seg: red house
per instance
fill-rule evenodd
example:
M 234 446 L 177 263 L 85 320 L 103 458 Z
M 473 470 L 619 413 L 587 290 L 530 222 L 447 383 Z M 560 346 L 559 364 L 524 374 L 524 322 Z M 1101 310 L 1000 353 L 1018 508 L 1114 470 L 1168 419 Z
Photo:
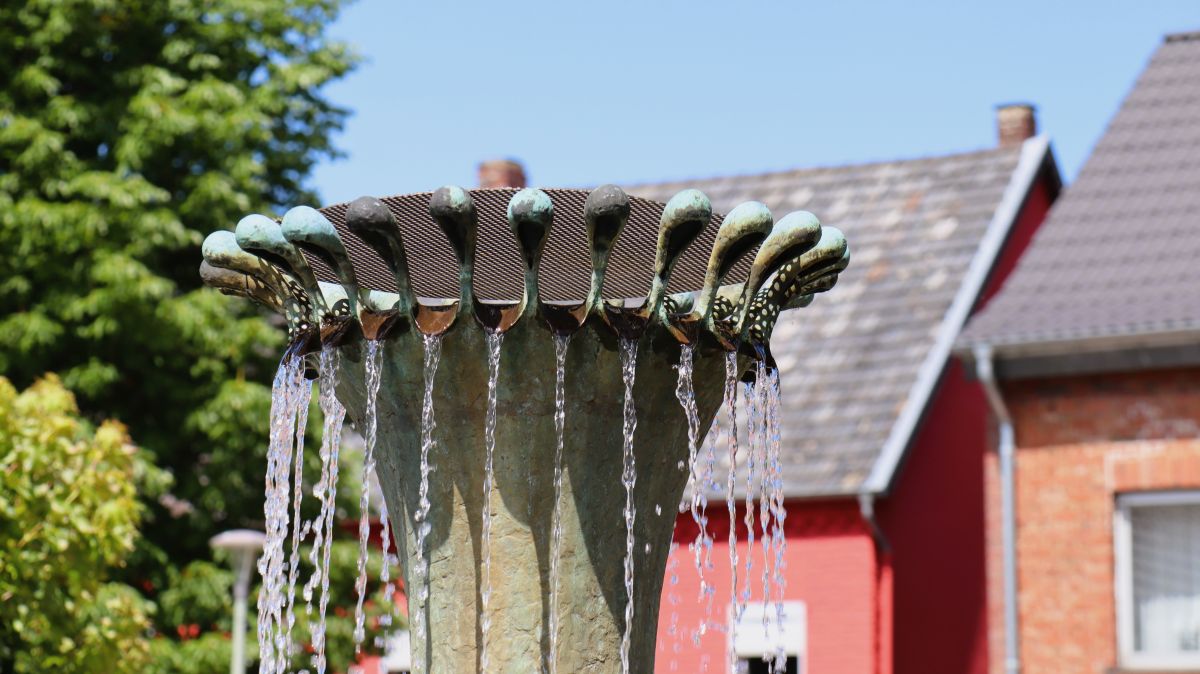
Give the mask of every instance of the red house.
M 1200 96 L 1200 32 L 1167 36 L 1095 147 L 1078 178 L 1056 204 L 999 295 L 968 325 L 959 350 L 993 395 L 996 429 L 986 459 L 986 494 L 990 652 L 992 674 L 1105 674 L 1200 671 Z
M 853 259 L 834 292 L 780 320 L 772 341 L 781 374 L 783 447 L 786 505 L 786 621 L 782 627 L 790 670 L 814 674 L 982 674 L 988 667 L 988 615 L 985 589 L 984 470 L 988 408 L 982 392 L 950 353 L 966 320 L 983 306 L 1010 272 L 1060 191 L 1061 182 L 1046 138 L 1036 135 L 1032 107 L 1016 105 L 998 108 L 999 146 L 949 156 L 630 187 L 629 193 L 664 201 L 681 188 L 694 187 L 706 192 L 719 212 L 747 199 L 765 202 L 777 216 L 800 208 L 845 231 Z M 731 642 L 727 626 L 730 601 L 726 509 L 719 500 L 708 508 L 709 528 L 715 537 L 714 566 L 705 576 L 717 589 L 710 620 L 718 624 L 693 645 L 693 635 L 705 617 L 697 576 L 687 549 L 697 532 L 689 513 L 681 515 L 676 526 L 675 583 L 664 583 L 656 672 L 728 672 L 727 647 L 736 650 L 740 672 L 767 672 L 764 660 L 775 652 L 764 640 L 760 609 L 749 609 Z M 755 574 L 762 568 L 762 549 L 755 553 Z M 756 587 L 751 605 L 763 606 Z

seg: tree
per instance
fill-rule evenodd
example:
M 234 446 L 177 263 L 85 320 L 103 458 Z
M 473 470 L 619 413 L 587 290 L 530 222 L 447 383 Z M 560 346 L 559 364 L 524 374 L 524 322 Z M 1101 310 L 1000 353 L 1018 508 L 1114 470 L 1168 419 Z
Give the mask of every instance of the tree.
M 227 634 L 230 630 L 232 573 L 226 567 L 198 560 L 174 575 L 168 587 L 160 596 L 155 623 L 162 635 L 151 642 L 152 662 L 145 670 L 150 674 L 222 674 L 228 669 L 231 647 Z M 334 671 L 344 671 L 356 659 L 353 639 L 358 543 L 344 539 L 334 543 L 331 557 L 330 584 L 331 609 L 327 616 L 327 655 Z M 365 605 L 369 639 L 363 645 L 364 654 L 377 654 L 383 652 L 372 637 L 406 626 L 406 619 L 396 613 L 394 602 L 389 600 L 378 580 L 382 561 L 378 555 L 369 558 L 369 598 Z M 309 668 L 312 655 L 303 647 L 311 643 L 311 628 L 317 612 L 310 611 L 298 589 L 294 610 L 297 620 L 292 640 L 299 648 L 292 661 L 292 670 Z M 307 548 L 302 555 L 301 585 L 312 573 Z M 250 662 L 256 657 L 254 628 L 250 627 L 247 637 Z
M 161 587 L 171 566 L 208 555 L 207 540 L 217 530 L 260 523 L 270 381 L 283 336 L 246 303 L 228 300 L 198 284 L 199 244 L 207 232 L 232 226 L 241 215 L 317 200 L 304 184 L 316 160 L 336 155 L 330 139 L 348 114 L 321 95 L 323 85 L 348 73 L 356 60 L 344 44 L 326 38 L 325 29 L 338 13 L 342 0 L 31 0 L 0 4 L 0 248 L 0 370 L 22 387 L 48 371 L 58 371 L 90 419 L 116 417 L 127 423 L 133 438 L 175 477 L 172 489 L 153 501 L 146 544 L 136 559 L 141 579 Z
M 122 564 L 133 549 L 143 508 L 137 497 L 138 485 L 153 492 L 165 485 L 166 476 L 151 466 L 118 422 L 105 422 L 95 429 L 79 418 L 74 398 L 55 376 L 46 377 L 19 395 L 9 381 L 0 377 L 0 561 L 0 599 L 6 617 L 0 621 L 0 672 L 140 672 L 151 657 L 144 638 L 152 608 L 133 588 L 106 580 L 107 571 Z

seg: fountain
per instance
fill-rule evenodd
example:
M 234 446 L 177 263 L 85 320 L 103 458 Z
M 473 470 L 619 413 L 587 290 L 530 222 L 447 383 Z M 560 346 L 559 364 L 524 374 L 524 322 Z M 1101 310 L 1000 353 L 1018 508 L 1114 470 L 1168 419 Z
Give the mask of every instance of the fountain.
M 663 206 L 606 186 L 593 190 L 438 190 L 430 194 L 360 200 L 319 210 L 297 206 L 278 220 L 255 214 L 205 240 L 201 273 L 208 285 L 261 303 L 285 316 L 291 342 L 281 372 L 268 492 L 268 539 L 260 630 L 266 672 L 309 667 L 290 638 L 291 589 L 283 538 L 288 534 L 288 472 L 297 401 L 309 399 L 297 372 L 321 379 L 321 408 L 327 416 L 323 475 L 313 491 L 323 507 L 317 522 L 292 523 L 293 550 L 311 529 L 318 571 L 303 588 L 307 602 L 322 586 L 319 547 L 328 555 L 340 414 L 369 432 L 368 467 L 374 466 L 390 517 L 409 605 L 415 672 L 653 672 L 660 594 L 676 516 L 690 508 L 700 525 L 713 475 L 713 447 L 703 436 L 724 403 L 733 417 L 739 380 L 750 381 L 758 429 L 748 450 L 758 454 L 746 505 L 758 496 L 764 568 L 769 550 L 781 558 L 782 530 L 767 527 L 782 520 L 777 434 L 769 404 L 779 396 L 768 340 L 781 310 L 805 305 L 831 286 L 849 261 L 845 238 L 804 211 L 775 220 L 764 205 L 743 203 L 721 219 L 700 191 L 684 190 Z M 702 526 L 694 552 L 699 568 L 708 536 Z M 731 452 L 738 452 L 735 420 L 727 430 Z M 325 671 L 323 649 L 313 644 L 318 670 Z M 758 584 L 745 576 L 734 597 Z

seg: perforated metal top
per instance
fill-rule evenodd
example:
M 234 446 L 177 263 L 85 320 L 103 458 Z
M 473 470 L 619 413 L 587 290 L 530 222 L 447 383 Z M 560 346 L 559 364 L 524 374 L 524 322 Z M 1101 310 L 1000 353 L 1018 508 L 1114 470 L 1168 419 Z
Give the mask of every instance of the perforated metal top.
M 539 290 L 544 301 L 584 301 L 589 290 L 591 265 L 583 213 L 588 191 L 577 189 L 545 189 L 554 206 L 554 221 L 539 270 Z M 458 265 L 448 240 L 428 213 L 429 192 L 382 198 L 400 226 L 414 293 L 425 298 L 458 298 Z M 523 288 L 522 265 L 518 247 L 507 221 L 507 206 L 516 188 L 470 190 L 479 217 L 473 290 L 481 300 L 519 301 Z M 660 219 L 665 204 L 631 196 L 631 215 L 611 254 L 603 291 L 606 298 L 644 297 L 650 289 Z M 351 258 L 360 284 L 372 290 L 396 292 L 392 273 L 374 251 L 348 229 L 344 220 L 348 204 L 338 204 L 319 209 L 335 226 Z M 723 215 L 714 214 L 709 224 L 677 261 L 668 289 L 672 293 L 698 290 L 703 283 L 706 266 Z M 753 255 L 746 255 L 734 266 L 724 283 L 745 281 Z M 338 282 L 331 269 L 315 256 L 305 255 L 320 281 Z

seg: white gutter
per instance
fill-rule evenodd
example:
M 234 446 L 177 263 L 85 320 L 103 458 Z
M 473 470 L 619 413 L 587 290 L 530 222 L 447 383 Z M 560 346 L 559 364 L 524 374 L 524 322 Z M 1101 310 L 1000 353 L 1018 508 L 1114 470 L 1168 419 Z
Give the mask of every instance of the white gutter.
M 916 379 L 871 471 L 859 492 L 882 494 L 889 490 L 896 470 L 935 389 L 956 341 L 989 276 L 996 259 L 1000 253 L 1049 152 L 1049 140 L 1045 135 L 1039 135 L 1024 142 L 1016 168 L 961 284 L 938 330 L 934 345 L 921 365 Z
M 994 374 L 991 348 L 985 344 L 974 346 L 974 356 L 978 378 L 984 387 L 987 399 L 998 423 L 998 451 L 1000 478 L 1003 562 L 1004 622 L 1004 666 L 1006 674 L 1019 674 L 1021 669 L 1018 636 L 1017 585 L 1016 571 L 1015 462 L 1015 435 L 1013 422 L 996 382 Z

